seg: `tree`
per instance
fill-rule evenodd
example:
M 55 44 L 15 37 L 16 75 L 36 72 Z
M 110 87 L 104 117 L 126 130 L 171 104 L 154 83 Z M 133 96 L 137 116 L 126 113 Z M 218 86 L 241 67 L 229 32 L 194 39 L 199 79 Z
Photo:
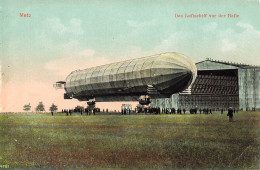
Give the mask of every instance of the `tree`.
M 44 106 L 42 102 L 39 102 L 38 106 L 36 107 L 36 111 L 45 111 L 45 110 Z
M 75 107 L 75 111 L 77 112 L 81 112 L 79 111 L 84 110 L 84 107 L 78 105 L 78 106 Z
M 53 104 L 52 104 L 49 110 L 52 112 L 54 112 L 58 110 L 57 106 Z
M 24 112 L 25 111 L 29 111 L 31 108 L 30 102 L 29 104 L 25 104 L 23 107 Z

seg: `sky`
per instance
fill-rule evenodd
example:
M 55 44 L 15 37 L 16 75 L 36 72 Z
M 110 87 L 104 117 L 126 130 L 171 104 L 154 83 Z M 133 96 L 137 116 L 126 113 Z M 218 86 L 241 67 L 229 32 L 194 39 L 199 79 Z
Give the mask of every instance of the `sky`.
M 54 89 L 53 85 L 56 81 L 65 80 L 67 75 L 72 71 L 129 59 L 168 52 L 179 52 L 189 57 L 196 62 L 211 58 L 217 60 L 229 61 L 256 65 L 260 65 L 259 55 L 260 51 L 260 9 L 259 0 L 188 0 L 138 0 L 94 0 L 77 0 L 73 1 L 63 0 L 49 1 L 21 0 L 0 0 L 0 41 L 0 68 L 1 72 L 0 81 L 0 111 L 5 112 L 9 111 L 18 112 L 23 111 L 23 105 L 30 103 L 33 110 L 41 100 L 47 111 L 52 103 L 58 105 L 59 110 L 72 108 L 77 105 L 86 106 L 86 102 L 79 102 L 75 100 L 63 100 L 64 89 Z M 122 103 L 98 103 L 97 107 L 119 110 Z M 206 18 L 185 18 L 185 15 L 207 14 Z M 238 14 L 237 18 L 227 18 L 228 14 Z M 31 17 L 19 17 L 22 12 Z M 226 17 L 218 17 L 220 13 Z M 183 17 L 176 18 L 175 14 Z M 217 15 L 212 19 L 210 15 Z

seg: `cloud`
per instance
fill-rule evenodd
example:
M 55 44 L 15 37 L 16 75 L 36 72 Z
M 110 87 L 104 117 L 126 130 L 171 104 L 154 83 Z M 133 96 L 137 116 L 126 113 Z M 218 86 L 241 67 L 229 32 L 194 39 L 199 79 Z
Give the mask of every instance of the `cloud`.
M 136 30 L 136 28 L 141 29 L 145 27 L 150 27 L 148 26 L 154 25 L 154 21 L 140 22 L 135 21 L 131 20 L 127 20 L 129 21 L 126 21 L 128 26 L 131 27 L 135 28 Z
M 138 46 L 142 44 L 142 42 L 145 43 L 145 40 L 149 37 L 151 37 L 150 31 L 147 30 L 154 29 L 155 26 L 157 26 L 155 20 L 143 22 L 139 22 L 132 20 L 127 20 L 126 23 L 128 27 L 125 28 L 125 32 L 123 34 L 119 34 L 119 35 L 117 38 L 118 42 L 123 43 L 127 42 L 126 45 L 129 45 L 129 42 L 131 43 L 130 45 L 135 45 L 139 44 Z
M 256 30 L 252 25 L 241 22 L 240 22 L 236 24 L 238 25 L 236 26 L 243 28 L 244 30 L 239 35 L 238 33 L 237 40 L 238 41 L 242 42 L 241 43 L 245 42 L 247 43 L 242 45 L 244 45 L 248 44 L 248 46 L 256 46 L 260 47 L 259 44 L 260 46 L 260 30 Z M 260 49 L 258 48 L 257 48 L 258 50 Z
M 47 24 L 51 31 L 52 31 L 60 35 L 62 35 L 66 33 L 71 33 L 76 35 L 80 35 L 84 34 L 84 33 L 83 29 L 81 25 L 82 25 L 82 21 L 79 19 L 74 19 L 76 18 L 71 19 L 68 25 L 67 26 L 64 24 L 62 22 L 59 18 L 49 18 L 51 19 L 47 19 Z
M 232 39 L 233 37 L 233 42 L 230 43 L 236 43 L 237 45 L 236 49 L 233 54 L 233 58 L 235 59 L 238 57 L 242 58 L 241 62 L 252 64 L 260 64 L 260 61 L 256 60 L 256 57 L 259 56 L 260 52 L 260 30 L 255 29 L 253 26 L 247 23 L 240 22 L 236 24 L 238 25 L 237 26 L 243 29 L 243 31 L 239 33 L 231 35 Z
M 107 57 L 103 56 L 104 57 L 97 56 L 95 55 L 95 51 L 91 49 L 85 49 L 73 55 L 70 55 L 70 54 L 58 59 L 52 60 L 46 63 L 44 66 L 45 69 L 53 71 L 65 80 L 66 76 L 72 71 L 80 69 L 84 69 L 110 63 L 109 59 Z
M 198 61 L 200 61 L 208 57 L 214 58 L 219 60 L 234 61 L 242 62 L 250 64 L 260 64 L 260 62 L 256 63 L 255 59 L 259 55 L 260 51 L 260 31 L 256 29 L 251 25 L 243 22 L 239 22 L 235 25 L 238 27 L 232 27 L 222 28 L 218 27 L 219 24 L 215 22 L 211 22 L 201 26 L 201 31 L 199 36 L 195 34 L 191 31 L 177 31 L 170 34 L 167 38 L 163 40 L 156 46 L 154 48 L 155 53 L 159 53 L 169 51 L 173 51 L 180 52 L 188 56 L 192 57 Z
M 219 24 L 215 22 L 211 22 L 207 24 L 202 27 L 203 31 L 206 32 L 211 32 L 216 30 L 218 25 Z
M 236 61 L 251 64 L 260 64 L 260 62 L 255 60 L 258 55 L 259 55 L 260 51 L 260 31 L 256 29 L 251 25 L 247 23 L 243 22 L 239 22 L 235 25 L 238 27 L 232 29 L 228 28 L 224 30 L 214 29 L 214 33 L 216 37 L 217 44 L 216 47 L 220 50 L 215 52 L 222 55 L 221 59 Z M 238 31 L 239 29 L 241 30 L 242 28 L 242 31 Z
M 85 56 L 93 56 L 95 53 L 95 51 L 91 49 L 86 49 L 82 51 L 79 53 L 79 55 L 84 57 Z
M 247 30 L 254 30 L 254 27 L 251 25 L 246 23 L 240 22 L 238 22 L 237 25 L 238 26 L 243 28 Z
M 37 80 L 33 77 L 26 73 L 23 77 L 16 75 L 8 82 L 2 85 L 2 89 L 0 105 L 0 110 L 2 106 L 2 111 L 23 111 L 23 105 L 30 102 L 33 108 L 41 101 L 43 102 L 47 111 L 52 103 L 58 105 L 59 110 L 64 109 L 68 109 L 73 108 L 77 105 L 82 105 L 86 106 L 86 102 L 80 102 L 75 99 L 71 100 L 64 100 L 63 97 L 64 90 L 57 90 L 52 86 L 56 81 L 63 80 L 68 76 L 70 72 L 79 69 L 84 69 L 86 68 L 104 64 L 109 63 L 109 60 L 105 57 L 100 57 L 96 56 L 95 50 L 90 49 L 86 49 L 79 51 L 70 51 L 77 45 L 77 41 L 73 41 L 63 44 L 65 50 L 60 53 L 64 56 L 47 62 L 40 68 L 41 72 L 36 71 L 38 70 L 33 69 L 37 76 L 44 78 L 41 80 Z M 48 73 L 49 77 L 47 79 L 42 77 L 43 73 Z
M 154 49 L 156 53 L 172 52 L 176 52 L 187 51 L 185 50 L 190 47 L 187 46 L 192 46 L 192 37 L 193 37 L 191 33 L 189 32 L 180 31 L 172 34 L 166 39 L 162 40 L 160 44 L 155 47 Z
M 235 50 L 237 46 L 236 43 L 232 43 L 227 39 L 223 39 L 222 42 L 222 47 L 221 48 L 222 52 L 226 52 Z
M 70 26 L 68 28 L 68 32 L 71 32 L 75 34 L 82 35 L 84 32 L 81 26 L 82 22 L 80 19 L 74 19 L 76 18 L 70 20 Z

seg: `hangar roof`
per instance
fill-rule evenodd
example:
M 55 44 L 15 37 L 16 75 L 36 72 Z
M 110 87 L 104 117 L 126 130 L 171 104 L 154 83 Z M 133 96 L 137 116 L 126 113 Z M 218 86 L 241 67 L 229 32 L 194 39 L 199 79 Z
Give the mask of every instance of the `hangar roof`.
M 200 70 L 215 70 L 232 69 L 237 69 L 254 68 L 260 68 L 259 66 L 255 66 L 247 64 L 241 63 L 230 62 L 214 60 L 209 58 L 206 59 L 206 60 L 196 63 L 197 69 Z

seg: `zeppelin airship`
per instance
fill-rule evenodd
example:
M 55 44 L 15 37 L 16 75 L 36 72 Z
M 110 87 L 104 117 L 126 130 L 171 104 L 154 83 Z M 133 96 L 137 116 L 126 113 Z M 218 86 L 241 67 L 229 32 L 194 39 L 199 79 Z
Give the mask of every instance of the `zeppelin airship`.
M 68 75 L 64 84 L 65 91 L 64 98 L 69 99 L 75 98 L 81 101 L 88 101 L 93 99 L 97 102 L 116 101 L 140 101 L 140 96 L 148 96 L 151 98 L 163 98 L 170 97 L 172 94 L 180 92 L 186 89 L 194 82 L 197 73 L 197 69 L 194 62 L 189 58 L 184 55 L 179 53 L 172 52 L 170 53 L 166 53 L 123 61 L 80 70 L 73 71 Z

